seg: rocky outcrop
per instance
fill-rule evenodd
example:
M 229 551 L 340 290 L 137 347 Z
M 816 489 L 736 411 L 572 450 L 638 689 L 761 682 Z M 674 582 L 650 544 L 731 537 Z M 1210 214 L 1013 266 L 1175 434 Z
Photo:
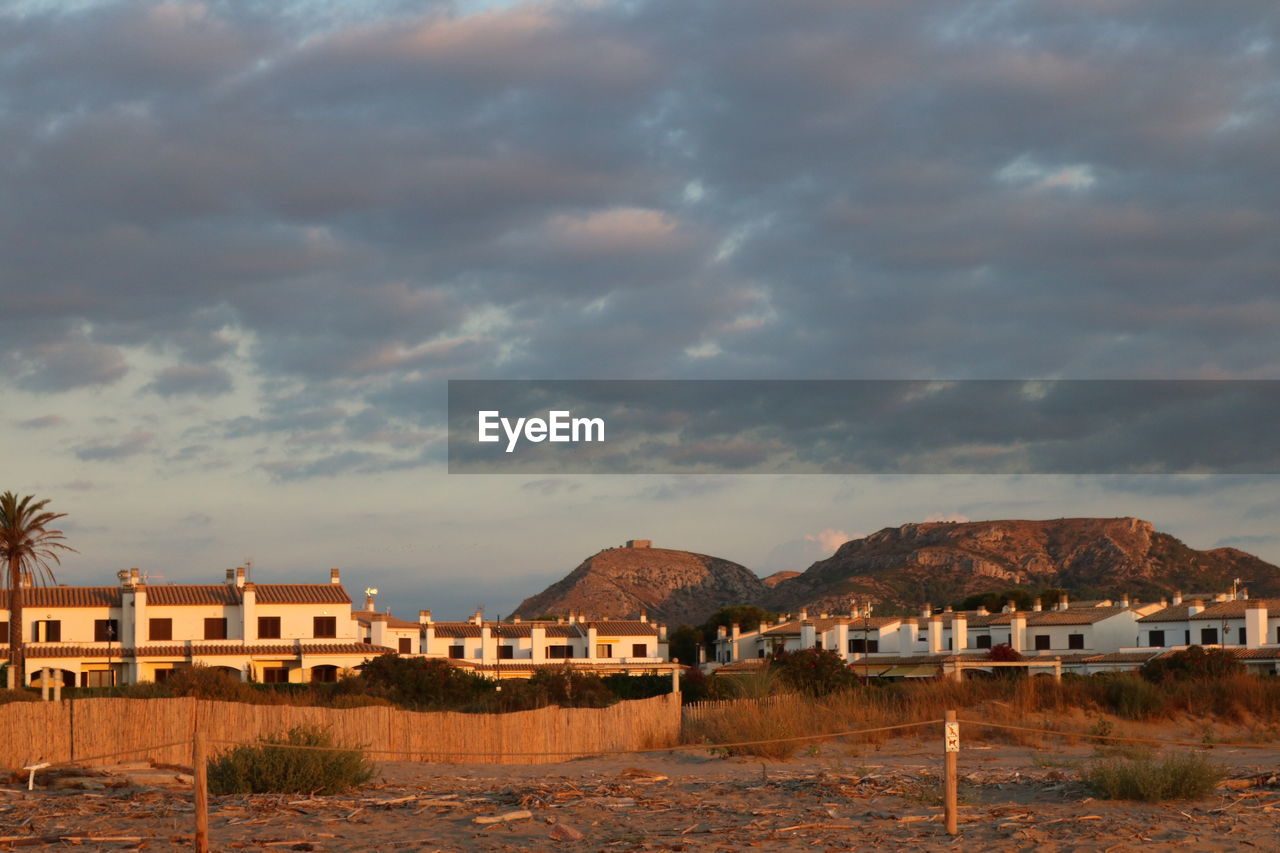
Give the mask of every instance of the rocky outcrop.
M 853 598 L 876 601 L 882 611 L 917 607 L 923 602 L 947 604 L 969 595 L 1015 586 L 1064 588 L 1076 597 L 1110 597 L 1125 593 L 1149 600 L 1180 591 L 1214 592 L 1230 588 L 1233 578 L 1243 578 L 1253 595 L 1280 595 L 1280 568 L 1236 549 L 1195 550 L 1137 518 L 1098 519 L 1077 518 L 1036 521 L 1026 520 L 908 524 L 845 543 L 832 557 L 816 563 L 798 577 L 776 583 L 763 602 L 772 609 L 793 610 L 803 605 L 811 609 L 844 610 Z
M 531 619 L 546 614 L 563 615 L 573 610 L 591 617 L 633 617 L 643 609 L 652 618 L 674 626 L 681 624 L 700 624 L 719 608 L 727 605 L 762 601 L 769 589 L 757 575 L 739 564 L 711 556 L 676 550 L 648 547 L 605 549 L 587 559 L 562 580 L 522 602 L 513 615 Z

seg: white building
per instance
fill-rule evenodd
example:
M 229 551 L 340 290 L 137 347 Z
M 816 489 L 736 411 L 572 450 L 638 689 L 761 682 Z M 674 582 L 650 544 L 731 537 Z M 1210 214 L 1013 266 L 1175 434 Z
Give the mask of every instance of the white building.
M 575 613 L 555 621 L 546 620 L 498 622 L 485 620 L 479 611 L 467 622 L 442 622 L 433 620 L 430 611 L 420 611 L 422 634 L 422 653 L 427 656 L 448 659 L 456 665 L 498 678 L 525 678 L 541 667 L 567 665 L 601 674 L 669 674 L 680 665 L 668 663 L 667 627 L 651 622 L 643 613 L 636 620 L 590 619 Z
M 872 617 L 870 604 L 841 615 L 820 614 L 813 620 L 804 608 L 795 619 L 787 617 L 779 624 L 766 623 L 747 633 L 734 626 L 720 630 L 715 649 L 715 662 L 708 669 L 772 655 L 773 651 L 817 648 L 835 651 L 862 674 L 885 677 L 938 675 L 947 663 L 964 662 L 968 668 L 985 658 L 993 646 L 1008 645 L 1025 658 L 1060 659 L 1066 671 L 1097 671 L 1129 663 L 1128 658 L 1100 661 L 1098 657 L 1118 653 L 1133 642 L 1139 618 L 1160 608 L 1160 604 L 1133 605 L 1126 599 L 1073 603 L 1066 596 L 1050 610 L 1042 609 L 1037 601 L 1032 610 L 1018 611 L 1012 602 L 1000 613 L 990 613 L 984 608 L 964 612 L 948 609 L 935 613 L 927 604 L 918 616 Z
M 257 584 L 247 579 L 244 568 L 228 570 L 224 584 L 147 584 L 136 568 L 119 573 L 120 585 L 113 587 L 28 587 L 23 589 L 24 684 L 45 668 L 53 669 L 67 686 L 95 686 L 163 680 L 175 668 L 199 664 L 225 669 L 245 680 L 298 683 L 335 680 L 341 670 L 350 669 L 374 655 L 398 650 L 361 636 L 360 624 L 352 618 L 351 601 L 340 581 L 338 569 L 331 570 L 328 584 Z M 8 590 L 0 592 L 0 636 L 8 641 Z

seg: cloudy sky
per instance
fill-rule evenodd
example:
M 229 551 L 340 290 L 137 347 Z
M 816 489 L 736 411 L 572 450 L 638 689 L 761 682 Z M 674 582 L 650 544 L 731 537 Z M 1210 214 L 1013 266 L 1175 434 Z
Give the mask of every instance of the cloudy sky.
M 116 569 L 138 566 L 158 580 L 205 581 L 250 558 L 260 581 L 321 578 L 340 565 L 353 591 L 377 585 L 382 606 L 456 615 L 480 603 L 501 614 L 600 548 L 634 537 L 735 559 L 761 571 L 802 569 L 844 537 L 929 517 L 1144 516 L 1198 548 L 1233 543 L 1280 563 L 1280 483 L 1267 476 L 448 476 L 444 461 L 445 381 L 459 378 L 1006 379 L 1280 379 L 1280 154 L 1280 14 L 1274 2 L 844 2 L 840 0 L 618 0 L 614 2 L 65 2 L 18 0 L 0 10 L 0 433 L 2 488 L 53 498 L 74 547 L 60 580 L 109 584 Z

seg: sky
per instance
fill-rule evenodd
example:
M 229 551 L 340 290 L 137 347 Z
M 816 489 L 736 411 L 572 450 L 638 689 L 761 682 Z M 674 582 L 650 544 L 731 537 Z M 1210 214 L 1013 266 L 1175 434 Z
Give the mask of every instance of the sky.
M 0 9 L 0 488 L 50 498 L 72 545 L 58 579 L 71 584 L 113 584 L 116 570 L 138 566 L 156 582 L 213 582 L 249 559 L 258 582 L 324 580 L 336 565 L 354 595 L 371 586 L 396 614 L 503 614 L 596 551 L 632 538 L 733 559 L 761 572 L 803 569 L 847 538 L 924 519 L 1139 515 L 1197 548 L 1231 544 L 1280 563 L 1280 486 L 1273 475 L 449 476 L 445 462 L 445 392 L 448 379 L 1279 379 L 1280 11 L 1273 2 L 843 2 L 839 0 L 637 0 L 562 2 L 22 2 Z

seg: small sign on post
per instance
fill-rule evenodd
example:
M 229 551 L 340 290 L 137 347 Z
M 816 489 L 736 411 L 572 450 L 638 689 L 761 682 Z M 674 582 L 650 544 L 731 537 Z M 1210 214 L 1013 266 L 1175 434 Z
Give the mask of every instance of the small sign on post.
M 955 710 L 948 710 L 944 716 L 944 814 L 946 831 L 953 836 L 958 834 L 957 760 L 960 744 L 959 724 Z

